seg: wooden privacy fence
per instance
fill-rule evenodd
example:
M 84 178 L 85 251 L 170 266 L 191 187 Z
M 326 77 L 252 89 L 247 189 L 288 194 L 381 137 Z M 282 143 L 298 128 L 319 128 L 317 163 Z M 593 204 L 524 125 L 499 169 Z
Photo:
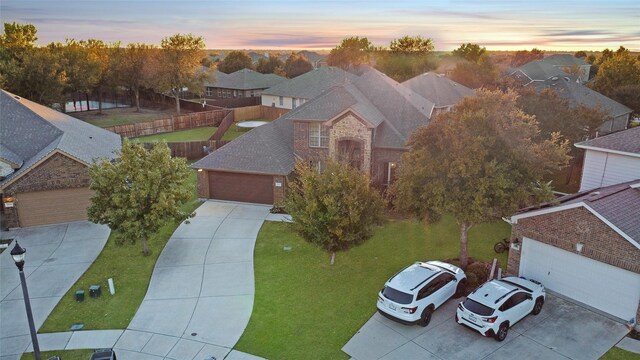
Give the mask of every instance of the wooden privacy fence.
M 214 110 L 180 115 L 175 115 L 170 118 L 130 124 L 117 125 L 109 127 L 105 127 L 104 129 L 118 134 L 123 137 L 128 137 L 130 138 L 142 136 L 188 129 L 192 128 L 208 126 L 219 126 L 222 121 L 233 110 Z
M 214 140 L 208 140 L 204 141 L 176 142 L 168 142 L 167 144 L 171 151 L 171 157 L 182 157 L 188 160 L 197 160 L 202 158 L 212 151 L 215 150 L 228 143 L 230 141 Z M 158 143 L 143 143 L 143 145 L 146 149 L 150 149 Z
M 235 111 L 230 111 L 224 118 L 220 123 L 217 129 L 211 137 L 210 140 L 221 140 L 224 135 L 226 132 L 233 124 L 234 123 Z
M 276 119 L 291 110 L 271 107 L 260 105 L 252 106 L 238 108 L 234 108 L 235 116 L 235 121 L 239 122 L 240 121 L 260 119 L 267 119 L 272 120 Z

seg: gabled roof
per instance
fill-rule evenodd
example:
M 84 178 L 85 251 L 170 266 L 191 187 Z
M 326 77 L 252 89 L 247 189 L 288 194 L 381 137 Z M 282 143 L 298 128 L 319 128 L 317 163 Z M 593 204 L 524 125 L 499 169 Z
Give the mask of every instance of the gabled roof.
M 282 96 L 309 99 L 313 99 L 334 86 L 348 83 L 354 80 L 356 76 L 337 67 L 324 67 L 315 69 L 291 79 L 285 81 L 264 90 L 262 94 L 267 95 Z
M 625 130 L 613 133 L 578 143 L 575 144 L 576 147 L 586 149 L 603 151 L 604 152 L 611 152 L 640 157 L 640 126 L 639 126 Z
M 622 115 L 631 113 L 632 109 L 591 89 L 568 78 L 564 77 L 555 76 L 543 81 L 530 83 L 530 86 L 534 86 L 536 90 L 541 91 L 548 88 L 555 91 L 564 99 L 568 100 L 572 106 L 577 106 L 582 105 L 590 107 L 599 107 L 609 115 L 614 118 Z
M 430 72 L 417 76 L 402 83 L 405 86 L 409 88 L 418 94 L 434 103 L 436 107 L 447 107 L 455 105 L 463 98 L 467 96 L 473 96 L 475 92 L 471 89 L 457 83 L 442 75 Z
M 265 89 L 280 83 L 287 79 L 275 74 L 263 74 L 250 69 L 244 69 L 228 74 L 216 70 L 214 80 L 205 82 L 205 86 L 220 88 L 240 90 Z
M 557 67 L 545 62 L 541 60 L 535 60 L 530 62 L 515 69 L 514 73 L 519 71 L 528 77 L 532 81 L 542 81 L 550 78 L 555 76 L 562 77 L 569 77 L 574 79 L 572 80 L 576 80 L 575 76 L 572 76 L 564 72 Z
M 254 129 L 215 151 L 191 166 L 195 168 L 224 171 L 287 175 L 293 170 L 295 159 L 293 143 L 293 121 L 313 121 L 324 122 L 333 120 L 341 115 L 351 111 L 375 128 L 374 146 L 388 148 L 403 149 L 410 134 L 418 128 L 428 123 L 433 107 L 432 103 L 370 67 L 360 77 L 356 77 L 353 82 L 334 86 L 313 99 L 294 109 L 273 122 Z
M 17 165 L 22 160 L 21 168 L 0 182 L 0 187 L 5 185 L 52 152 L 57 150 L 83 163 L 88 164 L 99 158 L 114 158 L 116 150 L 120 149 L 121 143 L 120 136 L 75 118 L 17 96 L 3 90 L 0 93 L 0 113 L 2 114 L 0 128 L 0 157 Z
M 575 57 L 571 54 L 554 54 L 545 57 L 541 60 L 544 62 L 556 66 L 566 67 L 591 65 L 584 60 L 585 59 Z
M 298 54 L 303 56 L 308 60 L 313 63 L 321 60 L 326 58 L 326 56 L 312 51 L 303 50 L 299 52 L 298 53 Z
M 640 249 L 640 205 L 640 179 L 633 181 L 590 190 L 581 193 L 564 196 L 556 199 L 549 203 L 544 203 L 538 206 L 523 209 L 511 217 L 512 222 L 517 223 L 518 219 L 551 213 L 581 207 L 585 208 L 630 242 L 636 247 Z

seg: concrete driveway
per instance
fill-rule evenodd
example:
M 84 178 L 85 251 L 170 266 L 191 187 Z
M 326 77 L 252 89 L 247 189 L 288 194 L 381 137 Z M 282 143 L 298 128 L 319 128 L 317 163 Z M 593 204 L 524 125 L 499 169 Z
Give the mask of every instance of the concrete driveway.
M 87 221 L 26 228 L 0 233 L 3 239 L 15 239 L 27 250 L 24 270 L 34 317 L 35 326 L 39 328 L 62 297 L 93 262 L 102 250 L 111 232 L 107 226 L 94 224 Z M 14 247 L 15 240 L 0 256 L 0 359 L 19 357 L 31 342 L 21 286 L 18 271 L 9 252 Z
M 500 343 L 491 338 L 487 338 L 474 331 L 456 323 L 454 318 L 457 305 L 460 299 L 450 300 L 435 312 L 429 326 L 425 328 L 417 326 L 406 326 L 392 321 L 376 313 L 341 350 L 357 360 L 371 360 L 375 359 L 392 360 L 418 359 L 431 360 L 443 359 L 460 360 L 493 359 L 543 359 L 547 360 L 562 359 L 598 359 L 625 336 L 628 331 L 625 326 L 573 303 L 547 293 L 547 300 L 541 313 L 537 316 L 529 315 L 510 329 L 507 339 Z

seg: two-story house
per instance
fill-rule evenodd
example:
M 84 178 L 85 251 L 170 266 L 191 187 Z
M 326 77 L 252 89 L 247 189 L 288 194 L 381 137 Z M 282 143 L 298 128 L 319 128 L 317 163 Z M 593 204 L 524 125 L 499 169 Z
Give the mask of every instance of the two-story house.
M 263 106 L 267 106 L 285 109 L 293 109 L 318 96 L 323 92 L 335 86 L 347 83 L 353 80 L 356 76 L 337 67 L 321 67 L 280 83 L 263 91 L 261 102 Z
M 270 204 L 279 202 L 284 198 L 287 178 L 297 160 L 307 162 L 321 169 L 326 158 L 346 162 L 369 174 L 374 185 L 385 186 L 392 182 L 397 165 L 406 149 L 406 143 L 409 137 L 418 127 L 425 126 L 431 119 L 434 107 L 433 103 L 374 69 L 368 68 L 359 76 L 354 76 L 352 81 L 336 85 L 276 120 L 253 130 L 205 157 L 192 165 L 198 172 L 198 197 Z

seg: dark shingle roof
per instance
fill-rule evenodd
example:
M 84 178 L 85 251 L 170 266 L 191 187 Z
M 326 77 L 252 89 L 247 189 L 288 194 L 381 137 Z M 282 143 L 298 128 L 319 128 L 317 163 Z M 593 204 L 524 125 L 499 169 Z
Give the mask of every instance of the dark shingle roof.
M 554 54 L 543 58 L 542 61 L 551 65 L 565 67 L 578 66 L 591 65 L 584 60 L 585 59 L 578 58 L 570 54 Z
M 622 115 L 631 113 L 633 110 L 583 85 L 564 77 L 552 77 L 544 81 L 535 82 L 530 85 L 535 87 L 539 91 L 546 89 L 551 89 L 558 93 L 562 98 L 568 100 L 572 106 L 577 106 L 582 105 L 590 107 L 599 107 L 609 115 L 614 118 Z
M 2 90 L 0 94 L 0 102 L 1 108 L 0 141 L 2 145 L 2 157 L 13 157 L 14 164 L 18 157 L 24 162 L 20 169 L 5 178 L 0 185 L 5 183 L 26 170 L 49 153 L 57 149 L 75 158 L 88 164 L 98 158 L 113 158 L 121 145 L 120 136 L 49 108 L 19 97 Z
M 557 67 L 545 62 L 541 60 L 535 60 L 530 62 L 515 69 L 515 71 L 520 71 L 530 78 L 533 81 L 540 81 L 548 79 L 555 76 L 564 77 L 571 77 L 569 74 L 565 73 Z M 575 80 L 575 75 L 572 78 Z
M 333 67 L 322 67 L 308 72 L 294 78 L 285 81 L 271 87 L 263 91 L 263 94 L 268 95 L 292 97 L 308 99 L 312 99 L 318 96 L 322 93 L 335 86 L 351 82 L 356 76 L 339 68 Z
M 455 82 L 442 75 L 429 72 L 417 76 L 401 84 L 409 88 L 418 94 L 434 103 L 436 107 L 447 107 L 455 105 L 463 98 L 467 96 L 473 96 L 475 91 Z
M 590 147 L 599 148 L 605 150 L 611 150 L 640 155 L 640 126 L 603 136 L 575 144 L 575 146 L 581 148 Z
M 545 203 L 538 206 L 520 210 L 517 215 L 535 211 L 545 208 L 573 204 L 582 202 L 591 208 L 612 224 L 638 243 L 640 240 L 640 209 L 640 179 L 632 181 L 590 190 L 581 193 L 568 195 L 558 198 L 549 203 Z
M 215 79 L 212 81 L 205 82 L 205 86 L 220 88 L 240 90 L 265 89 L 280 83 L 287 79 L 275 74 L 264 74 L 248 69 L 243 69 L 229 74 L 218 71 L 215 72 Z

